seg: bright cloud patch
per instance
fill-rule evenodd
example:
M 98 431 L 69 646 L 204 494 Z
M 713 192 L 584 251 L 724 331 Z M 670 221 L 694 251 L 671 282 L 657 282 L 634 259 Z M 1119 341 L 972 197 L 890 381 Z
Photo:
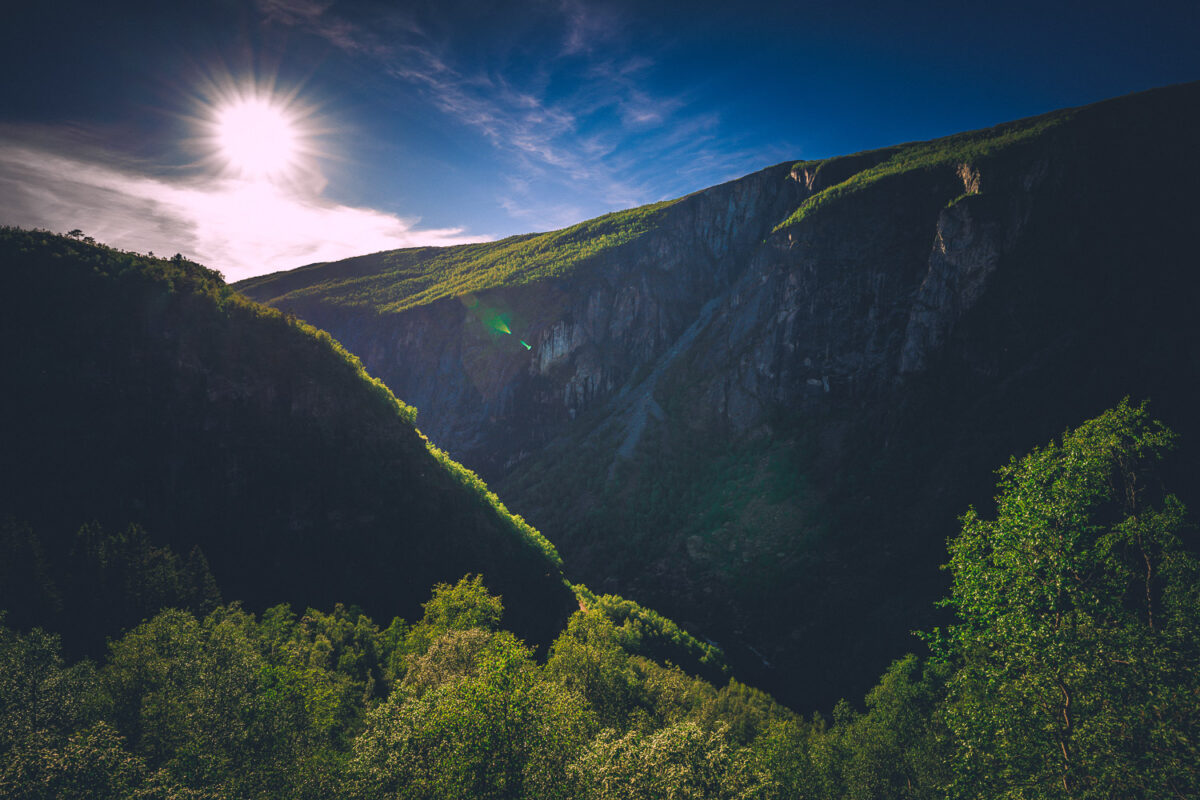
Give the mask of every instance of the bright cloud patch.
M 224 178 L 188 183 L 144 176 L 108 165 L 99 157 L 59 154 L 31 145 L 0 141 L 0 223 L 62 231 L 79 228 L 99 241 L 124 249 L 168 255 L 180 253 L 224 273 L 231 282 L 262 273 L 399 247 L 449 245 L 482 240 L 463 234 L 462 229 L 418 229 L 416 221 L 373 210 L 339 205 L 303 188 L 238 178 Z

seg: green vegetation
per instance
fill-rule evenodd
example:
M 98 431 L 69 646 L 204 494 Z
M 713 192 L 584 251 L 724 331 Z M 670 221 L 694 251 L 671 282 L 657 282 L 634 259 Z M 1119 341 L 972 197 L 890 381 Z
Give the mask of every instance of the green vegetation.
M 215 272 L 181 258 L 157 259 L 41 232 L 4 228 L 0 230 L 0 333 L 9 344 L 5 375 L 18 390 L 0 395 L 0 434 L 12 477 L 0 489 L 0 548 L 14 555 L 2 568 L 46 600 L 10 605 L 16 625 L 41 624 L 61 632 L 69 654 L 98 654 L 105 638 L 167 605 L 205 612 L 174 576 L 207 572 L 192 554 L 196 547 L 227 595 L 258 611 L 282 599 L 307 607 L 353 602 L 376 614 L 412 613 L 429 585 L 486 569 L 510 603 L 509 627 L 541 646 L 559 631 L 574 602 L 553 546 L 523 520 L 511 514 L 481 480 L 433 446 L 413 427 L 416 410 L 398 400 L 327 333 L 234 293 Z M 76 533 L 83 523 L 128 537 L 131 568 L 92 577 L 111 589 L 139 577 L 142 601 L 92 620 L 70 596 L 84 563 Z M 106 549 L 86 563 L 106 564 Z M 148 533 L 129 534 L 134 523 Z
M 415 625 L 398 618 L 382 630 L 355 607 L 297 615 L 280 605 L 256 617 L 231 604 L 202 615 L 168 609 L 113 640 L 103 661 L 64 662 L 56 635 L 0 626 L 0 795 L 25 797 L 350 798 L 737 798 L 741 800 L 1194 797 L 1200 788 L 1200 557 L 1183 508 L 1154 478 L 1174 436 L 1141 407 L 1123 404 L 1001 470 L 995 521 L 969 510 L 949 550 L 957 624 L 929 635 L 937 657 L 925 663 L 913 655 L 893 663 L 859 709 L 841 701 L 831 717 L 804 719 L 736 680 L 721 688 L 644 655 L 647 639 L 673 638 L 674 628 L 635 604 L 577 589 L 581 604 L 540 664 L 532 650 L 500 626 L 504 607 L 477 576 L 437 586 Z
M 165 611 L 112 641 L 103 663 L 64 664 L 57 638 L 38 629 L 26 634 L 0 627 L 0 795 L 42 798 L 65 796 L 252 798 L 512 797 L 575 798 L 610 783 L 620 771 L 662 758 L 672 769 L 653 778 L 661 783 L 721 780 L 710 768 L 712 744 L 727 749 L 727 767 L 736 744 L 727 733 L 732 723 L 756 731 L 755 719 L 791 719 L 791 715 L 760 695 L 757 711 L 718 692 L 703 682 L 621 650 L 605 617 L 578 611 L 543 667 L 516 637 L 497 628 L 503 607 L 477 578 L 465 578 L 454 586 L 439 584 L 416 625 L 397 619 L 382 631 L 357 609 L 337 608 L 329 615 L 311 609 L 298 619 L 285 605 L 271 608 L 258 618 L 232 604 L 200 617 L 178 610 Z M 621 747 L 624 762 L 612 765 L 606 756 L 616 732 L 599 727 L 595 706 L 581 693 L 572 659 L 600 660 L 589 693 L 623 675 L 628 679 L 620 735 L 637 738 Z
M 726 630 L 757 624 L 755 620 L 733 619 L 724 597 L 820 595 L 821 570 L 806 570 L 829 527 L 818 512 L 812 480 L 800 470 L 799 446 L 783 438 L 736 439 L 719 435 L 697 436 L 686 426 L 648 425 L 633 460 L 614 456 L 624 430 L 615 424 L 610 432 L 590 429 L 591 418 L 580 418 L 566 435 L 496 487 L 505 498 L 521 498 L 526 513 L 543 529 L 555 531 L 556 543 L 585 551 L 593 569 L 579 577 L 591 586 L 611 575 L 621 585 L 636 585 L 639 599 L 671 618 L 726 645 L 726 634 L 713 633 L 708 627 Z M 761 664 L 761 657 L 741 650 L 717 655 L 714 647 L 700 638 L 696 644 L 650 651 L 650 655 L 693 669 L 711 680 L 721 680 L 727 659 L 736 670 L 752 660 Z M 704 600 L 716 612 L 699 621 L 694 611 L 696 584 L 712 588 Z M 780 615 L 794 612 L 763 604 L 757 620 L 765 626 L 777 626 Z M 638 581 L 650 564 L 662 565 L 653 583 Z M 586 510 L 560 502 L 563 497 L 587 498 Z M 667 417 L 684 418 L 686 410 L 668 406 Z
M 900 769 L 882 761 L 901 737 L 927 733 L 927 697 L 934 682 L 920 675 L 912 658 L 896 666 L 870 698 L 865 715 L 842 709 L 833 727 L 800 719 L 763 694 L 731 680 L 723 689 L 624 649 L 625 638 L 603 614 L 582 609 L 573 616 L 542 665 L 513 634 L 497 629 L 501 603 L 475 578 L 438 586 L 415 625 L 398 619 L 382 630 L 359 611 L 339 606 L 328 614 L 310 609 L 299 618 L 283 605 L 256 617 L 232 604 L 198 617 L 183 611 L 164 611 L 112 642 L 103 662 L 63 663 L 57 638 L 38 629 L 26 634 L 0 628 L 0 794 L 25 797 L 352 798 L 797 798 L 796 786 L 830 789 L 889 786 L 924 774 L 924 762 Z
M 123 631 L 166 607 L 186 609 L 198 614 L 208 613 L 221 603 L 221 596 L 202 549 L 194 545 L 186 559 L 178 556 L 171 548 L 157 545 L 146 531 L 136 524 L 114 534 L 93 523 L 80 527 L 66 550 L 46 547 L 31 526 L 10 519 L 0 523 L 0 609 L 8 610 L 10 623 L 40 624 L 68 637 L 79 652 L 100 652 L 106 635 Z
M 369 308 L 381 313 L 395 313 L 443 298 L 570 275 L 590 260 L 636 240 L 654 229 L 667 209 L 677 201 L 672 200 L 612 213 L 558 231 L 511 237 L 500 241 L 443 248 L 410 248 L 367 255 L 331 264 L 318 264 L 291 272 L 250 279 L 239 284 L 239 289 L 274 304 L 302 305 L 306 299 L 315 298 L 335 306 Z
M 551 542 L 529 524 L 519 515 L 511 513 L 496 494 L 492 492 L 478 475 L 455 461 L 424 436 L 429 451 L 434 457 L 461 485 L 469 490 L 484 503 L 494 509 L 511 530 L 532 548 L 540 553 L 550 562 L 561 569 L 563 563 L 561 557 Z
M 945 208 L 949 209 L 955 206 L 966 198 L 978 195 L 978 192 L 965 192 L 953 198 L 947 202 Z
M 1066 110 L 1004 124 L 988 129 L 963 133 L 935 140 L 895 146 L 881 150 L 830 159 L 816 167 L 818 176 L 825 172 L 836 173 L 839 179 L 844 172 L 851 173 L 811 196 L 774 229 L 778 232 L 799 223 L 818 210 L 831 207 L 845 199 L 870 187 L 912 172 L 951 168 L 964 164 L 974 166 L 1000 157 L 1023 144 L 1043 138 L 1046 132 L 1071 120 L 1075 112 Z M 811 162 L 799 162 L 796 167 L 811 167 Z
M 934 639 L 944 659 L 963 664 L 950 681 L 945 717 L 958 745 L 954 762 L 955 787 L 962 796 L 1015 797 L 1195 797 L 1200 792 L 1200 565 L 1182 504 L 1154 481 L 1154 467 L 1173 445 L 1173 435 L 1141 407 L 1125 403 L 1000 470 L 996 520 L 984 520 L 972 509 L 962 518 L 963 530 L 950 547 L 953 590 L 948 602 L 962 621 Z
M 729 675 L 729 667 L 724 663 L 722 651 L 711 643 L 701 641 L 682 629 L 674 622 L 651 609 L 645 608 L 632 601 L 610 594 L 598 596 L 585 586 L 577 584 L 574 588 L 582 608 L 600 614 L 614 626 L 614 633 L 623 648 L 631 652 L 676 664 L 693 673 L 711 677 Z

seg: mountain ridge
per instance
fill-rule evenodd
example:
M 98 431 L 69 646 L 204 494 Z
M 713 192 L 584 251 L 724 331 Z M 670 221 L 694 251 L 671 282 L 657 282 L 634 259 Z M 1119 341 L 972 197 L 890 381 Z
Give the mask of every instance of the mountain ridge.
M 913 646 L 906 631 L 928 625 L 942 579 L 935 568 L 958 513 L 989 503 L 988 469 L 1127 397 L 1153 397 L 1157 412 L 1188 437 L 1200 379 L 1190 349 L 1200 338 L 1188 309 L 1200 300 L 1188 275 L 1195 204 L 1188 189 L 1200 176 L 1191 136 L 1200 103 L 1200 84 L 1184 84 L 935 140 L 826 160 L 779 165 L 693 195 L 662 212 L 660 227 L 580 265 L 572 275 L 440 300 L 395 314 L 357 313 L 313 293 L 271 301 L 333 331 L 400 395 L 420 408 L 431 437 L 484 475 L 510 504 L 553 537 L 573 571 L 590 586 L 645 601 L 725 646 L 737 673 L 799 707 L 858 693 L 890 658 Z M 511 334 L 485 325 L 487 314 L 502 318 Z M 246 289 L 267 298 L 270 279 Z
M 384 613 L 413 613 L 432 585 L 479 572 L 509 599 L 513 626 L 532 642 L 546 644 L 576 604 L 552 544 L 504 507 L 474 474 L 449 459 L 412 426 L 416 415 L 327 333 L 237 295 L 212 271 L 182 259 L 154 259 L 47 233 L 0 229 L 0 280 L 5 288 L 0 330 L 13 346 L 6 361 L 8 377 L 19 389 L 2 400 L 5 481 L 0 497 L 2 513 L 32 530 L 46 553 L 74 550 L 77 529 L 94 522 L 115 533 L 133 523 L 179 554 L 200 545 L 224 594 L 256 609 L 285 600 L 303 607 L 345 602 Z

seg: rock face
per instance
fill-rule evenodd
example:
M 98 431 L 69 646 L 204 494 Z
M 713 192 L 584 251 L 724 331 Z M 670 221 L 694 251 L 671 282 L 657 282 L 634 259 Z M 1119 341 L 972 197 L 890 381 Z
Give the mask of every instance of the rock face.
M 1200 105 L 1200 86 L 1193 83 L 974 134 L 825 161 L 779 166 L 691 196 L 670 207 L 650 233 L 588 262 L 567 277 L 438 301 L 397 314 L 367 315 L 313 299 L 272 301 L 329 330 L 400 396 L 419 408 L 421 429 L 494 483 L 508 504 L 557 543 L 573 578 L 659 608 L 725 646 L 735 669 L 800 707 L 860 693 L 891 658 L 917 646 L 907 632 L 935 622 L 930 603 L 945 590 L 937 568 L 958 516 L 973 502 L 986 512 L 995 466 L 1128 396 L 1153 398 L 1155 412 L 1187 437 L 1200 396 L 1194 238 L 1200 165 L 1191 141 Z M 495 333 L 478 321 L 502 308 L 514 334 Z M 269 280 L 251 289 L 259 300 L 275 296 Z M 1180 462 L 1184 475 L 1200 476 L 1194 458 Z
M 996 187 L 992 195 L 982 196 L 980 171 L 965 164 L 959 166 L 958 174 L 962 179 L 965 193 L 940 212 L 927 272 L 913 300 L 899 367 L 901 373 L 919 372 L 926 369 L 926 354 L 937 353 L 954 326 L 982 297 L 1003 253 L 1010 252 L 1019 241 L 1030 213 L 1035 190 L 1046 176 L 1046 160 L 1034 160 L 1009 178 L 1006 186 Z
M 575 418 L 613 396 L 642 368 L 666 353 L 713 298 L 728 289 L 752 253 L 807 192 L 790 173 L 791 165 L 783 165 L 689 196 L 670 208 L 660 226 L 635 244 L 603 255 L 573 278 L 443 300 L 398 315 L 360 316 L 321 306 L 281 304 L 330 331 L 401 397 L 422 411 L 420 426 L 433 440 L 491 480 L 563 432 Z M 500 332 L 483 321 L 502 314 L 513 333 Z M 249 292 L 254 297 L 271 299 L 270 284 Z

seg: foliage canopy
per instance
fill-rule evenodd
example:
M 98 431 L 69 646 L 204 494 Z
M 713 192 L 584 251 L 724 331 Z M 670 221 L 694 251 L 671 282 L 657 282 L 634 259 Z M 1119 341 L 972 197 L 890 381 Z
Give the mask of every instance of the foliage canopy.
M 1182 504 L 1155 482 L 1155 468 L 1174 444 L 1174 434 L 1149 416 L 1145 404 L 1133 406 L 1126 402 L 999 470 L 996 519 L 986 521 L 973 508 L 962 517 L 962 532 L 949 546 L 953 589 L 948 602 L 962 622 L 932 638 L 944 657 L 962 663 L 949 685 L 945 719 L 956 737 L 955 785 L 964 796 L 1072 798 L 1195 796 L 1200 790 L 1200 668 L 1200 568 Z

